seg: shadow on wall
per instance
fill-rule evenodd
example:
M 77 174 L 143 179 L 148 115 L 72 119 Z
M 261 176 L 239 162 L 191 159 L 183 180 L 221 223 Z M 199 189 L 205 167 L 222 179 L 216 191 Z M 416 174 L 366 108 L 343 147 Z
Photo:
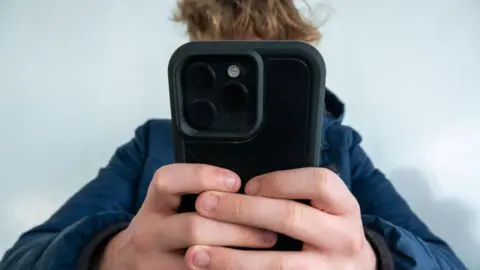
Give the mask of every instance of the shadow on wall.
M 480 259 L 478 255 L 478 250 L 480 250 L 480 242 L 476 237 L 477 233 L 475 231 L 476 221 L 475 211 L 471 210 L 469 206 L 460 201 L 449 198 L 438 198 L 433 192 L 428 179 L 422 171 L 411 168 L 403 168 L 395 170 L 389 174 L 389 177 L 396 188 L 404 197 L 412 208 L 427 224 L 432 231 L 448 242 L 455 252 L 469 268 L 480 269 Z

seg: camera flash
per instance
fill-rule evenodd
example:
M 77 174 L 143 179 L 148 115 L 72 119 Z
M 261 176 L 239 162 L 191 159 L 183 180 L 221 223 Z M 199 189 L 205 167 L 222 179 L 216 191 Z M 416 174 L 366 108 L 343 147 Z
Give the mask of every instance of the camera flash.
M 229 76 L 229 77 L 233 78 L 237 78 L 240 74 L 240 68 L 236 65 L 230 65 L 227 70 L 227 72 Z

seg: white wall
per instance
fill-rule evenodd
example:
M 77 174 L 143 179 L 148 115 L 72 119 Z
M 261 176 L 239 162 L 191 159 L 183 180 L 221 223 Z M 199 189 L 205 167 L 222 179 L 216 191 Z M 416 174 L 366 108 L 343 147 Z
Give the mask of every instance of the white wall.
M 149 118 L 169 116 L 166 64 L 172 51 L 185 41 L 181 27 L 175 26 L 167 20 L 175 1 L 121 0 L 88 1 L 58 0 L 2 0 L 0 4 L 0 165 L 0 255 L 25 230 L 47 218 L 65 199 L 96 174 L 97 169 L 106 162 L 117 146 L 131 137 L 134 128 Z M 428 0 L 418 1 L 370 0 L 366 1 L 336 0 L 331 2 L 337 11 L 325 27 L 325 39 L 320 48 L 328 63 L 328 85 L 348 103 L 346 120 L 364 135 L 364 145 L 378 166 L 384 170 L 413 207 L 427 222 L 435 232 L 447 239 L 470 267 L 480 268 L 478 253 L 480 246 L 480 178 L 478 154 L 480 150 L 480 80 L 480 2 L 476 0 Z

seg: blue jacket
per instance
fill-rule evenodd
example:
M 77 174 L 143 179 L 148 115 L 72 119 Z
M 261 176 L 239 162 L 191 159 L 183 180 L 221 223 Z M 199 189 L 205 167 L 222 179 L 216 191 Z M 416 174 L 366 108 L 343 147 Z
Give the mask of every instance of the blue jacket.
M 171 133 L 171 124 L 169 120 L 151 120 L 138 128 L 133 139 L 117 149 L 107 166 L 99 171 L 98 176 L 86 185 L 68 200 L 65 204 L 44 223 L 23 234 L 10 250 L 6 252 L 0 264 L 1 270 L 26 269 L 50 270 L 65 269 L 75 269 L 78 265 L 79 257 L 86 248 L 103 231 L 117 224 L 128 223 L 139 209 L 146 195 L 147 188 L 155 171 L 160 167 L 173 162 L 173 154 Z M 466 269 L 446 243 L 431 233 L 425 225 L 411 210 L 407 204 L 381 172 L 376 169 L 360 145 L 361 136 L 351 128 L 341 124 L 344 106 L 334 95 L 328 91 L 325 102 L 328 110 L 323 127 L 323 143 L 322 160 L 325 166 L 334 167 L 357 199 L 361 207 L 365 227 L 381 236 L 387 245 L 397 269 Z

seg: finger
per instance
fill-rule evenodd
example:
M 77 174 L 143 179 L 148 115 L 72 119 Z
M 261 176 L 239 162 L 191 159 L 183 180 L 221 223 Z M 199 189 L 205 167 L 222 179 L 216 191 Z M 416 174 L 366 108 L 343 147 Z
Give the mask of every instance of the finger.
M 162 220 L 162 225 L 157 238 L 161 240 L 162 250 L 172 250 L 184 248 L 194 245 L 228 246 L 235 247 L 262 248 L 272 248 L 276 242 L 277 238 L 276 234 L 272 232 L 236 224 L 232 224 L 214 220 L 203 217 L 195 213 L 184 213 L 182 214 L 174 215 Z
M 227 193 L 213 192 L 205 192 L 200 195 L 196 203 L 196 211 L 203 216 L 220 221 L 265 229 L 283 234 L 318 247 L 330 250 L 347 246 L 351 244 L 351 233 L 345 231 L 345 226 L 344 217 L 334 216 L 323 212 L 310 206 L 290 200 L 286 200 Z
M 228 192 L 235 192 L 239 190 L 240 186 L 240 179 L 236 174 L 228 170 L 213 166 L 201 164 L 173 164 L 162 167 L 156 171 L 149 188 L 145 202 L 145 207 L 149 207 L 159 212 L 170 212 L 177 209 L 180 201 L 180 196 L 186 194 L 196 194 L 208 190 L 214 190 Z
M 267 197 L 285 199 L 302 199 L 311 200 L 312 206 L 325 212 L 337 215 L 342 215 L 351 212 L 355 212 L 358 208 L 358 203 L 343 181 L 334 173 L 328 169 L 320 168 L 304 168 L 270 173 L 253 178 L 246 184 L 246 194 Z
M 248 251 L 236 250 L 222 247 L 200 246 L 193 246 L 187 250 L 185 257 L 185 262 L 189 269 L 196 270 L 206 269 L 211 270 L 279 270 L 302 269 L 310 270 L 311 269 L 334 269 L 328 267 L 326 261 L 321 255 L 310 252 L 285 252 L 263 251 Z

